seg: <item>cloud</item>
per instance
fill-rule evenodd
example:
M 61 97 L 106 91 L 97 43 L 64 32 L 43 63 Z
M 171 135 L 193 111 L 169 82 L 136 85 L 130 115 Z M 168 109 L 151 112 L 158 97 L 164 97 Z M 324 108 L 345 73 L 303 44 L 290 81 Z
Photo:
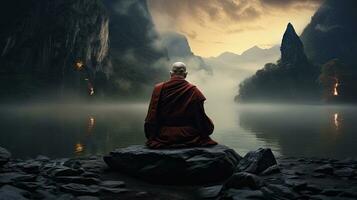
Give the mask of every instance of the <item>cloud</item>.
M 333 25 L 329 26 L 320 24 L 317 24 L 315 27 L 316 30 L 323 32 L 328 32 L 335 29 L 342 28 L 340 25 Z
M 205 27 L 205 20 L 215 21 L 226 20 L 238 21 L 245 20 L 252 20 L 260 17 L 261 13 L 255 6 L 256 3 L 252 3 L 258 0 L 244 0 L 182 0 L 178 1 L 156 0 L 150 0 L 148 1 L 152 11 L 156 12 L 160 12 L 161 15 L 165 15 L 173 19 L 178 18 L 184 15 L 194 20 L 198 20 L 201 25 Z
M 278 7 L 290 7 L 300 5 L 306 4 L 304 5 L 308 6 L 313 4 L 317 5 L 322 4 L 320 3 L 324 0 L 260 0 L 263 5 Z
M 252 31 L 260 30 L 264 30 L 265 28 L 261 26 L 244 26 L 246 27 L 242 27 L 234 29 L 230 29 L 225 32 L 225 33 L 229 34 L 233 34 L 240 33 L 247 31 L 247 30 Z

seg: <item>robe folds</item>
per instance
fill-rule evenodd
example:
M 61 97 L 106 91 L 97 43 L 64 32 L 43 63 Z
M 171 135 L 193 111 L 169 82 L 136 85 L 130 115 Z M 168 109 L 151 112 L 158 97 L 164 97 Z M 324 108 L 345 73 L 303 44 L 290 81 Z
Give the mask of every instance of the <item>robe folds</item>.
M 154 89 L 145 121 L 144 128 L 147 140 L 146 145 L 150 148 L 177 148 L 199 146 L 208 146 L 215 145 L 218 144 L 209 137 L 213 132 L 214 126 L 210 118 L 205 113 L 203 104 L 206 98 L 203 95 L 198 88 L 186 81 L 183 77 L 177 76 L 173 76 L 169 81 L 157 84 Z

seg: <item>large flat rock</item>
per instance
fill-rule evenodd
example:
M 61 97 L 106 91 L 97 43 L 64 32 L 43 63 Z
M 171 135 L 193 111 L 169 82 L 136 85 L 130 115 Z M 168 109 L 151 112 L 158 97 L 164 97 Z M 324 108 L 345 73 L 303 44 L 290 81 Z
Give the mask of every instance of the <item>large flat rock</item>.
M 236 166 L 241 158 L 234 150 L 222 145 L 217 145 L 212 147 L 202 148 L 202 147 L 178 149 L 161 149 L 157 150 L 149 149 L 142 145 L 129 146 L 131 147 L 117 149 L 113 151 L 108 155 L 104 156 L 104 160 L 108 165 L 111 168 L 120 172 L 129 174 L 151 182 L 175 184 L 194 184 L 216 182 L 226 179 L 232 175 Z

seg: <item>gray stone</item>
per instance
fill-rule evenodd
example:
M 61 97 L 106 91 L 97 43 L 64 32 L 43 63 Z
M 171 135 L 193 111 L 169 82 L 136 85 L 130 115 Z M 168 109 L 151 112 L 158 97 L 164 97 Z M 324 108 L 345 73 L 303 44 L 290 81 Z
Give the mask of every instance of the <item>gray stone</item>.
M 24 174 L 26 173 L 16 172 L 9 172 L 7 173 L 0 173 L 0 185 L 3 184 L 7 184 L 19 181 L 34 181 L 36 178 L 36 176 L 32 175 Z
M 35 159 L 37 161 L 43 162 L 47 162 L 51 160 L 47 157 L 42 155 L 38 155 Z
M 238 189 L 248 187 L 252 189 L 256 189 L 260 188 L 263 184 L 263 181 L 257 176 L 256 175 L 245 172 L 238 172 L 240 173 L 236 173 L 231 177 L 228 180 L 225 184 L 225 187 L 228 188 L 233 188 Z
M 17 193 L 25 197 L 31 196 L 29 195 L 31 194 L 27 191 L 10 185 L 5 185 L 1 187 L 0 190 L 3 191 L 11 191 L 13 193 Z
M 100 177 L 100 175 L 96 173 L 90 172 L 84 172 L 84 173 L 80 175 L 84 177 L 101 178 Z
M 123 188 L 114 188 L 102 187 L 100 191 L 104 193 L 111 193 L 115 194 L 124 193 L 128 192 L 130 190 Z
M 18 182 L 14 184 L 17 186 L 17 187 L 25 189 L 25 190 L 34 191 L 38 188 L 39 188 L 40 184 L 41 183 L 35 182 Z
M 336 196 L 340 194 L 341 192 L 342 194 L 342 191 L 338 189 L 326 189 L 322 191 L 321 194 L 327 196 Z
M 322 190 L 319 186 L 311 184 L 308 184 L 305 188 L 305 190 L 312 192 L 313 194 L 317 194 L 321 192 Z
M 320 173 L 329 174 L 331 175 L 332 173 L 333 175 L 334 169 L 331 164 L 326 164 L 321 166 L 320 166 L 313 171 Z
M 57 197 L 56 196 L 56 200 L 76 200 L 76 199 L 73 195 L 69 194 L 63 194 L 61 195 Z
M 101 173 L 104 169 L 108 168 L 107 167 L 103 161 L 104 160 L 95 160 L 87 159 L 85 160 L 81 160 L 81 164 L 83 169 L 88 172 L 97 173 Z
M 311 174 L 312 177 L 319 178 L 325 178 L 326 176 L 326 174 L 320 173 L 315 173 Z
M 76 169 L 80 169 L 82 165 L 81 165 L 80 161 L 79 161 L 75 159 L 70 159 L 66 161 L 65 161 L 63 165 L 70 168 Z
M 273 174 L 280 173 L 280 167 L 279 169 L 278 165 L 274 165 L 272 166 L 271 166 L 262 172 L 261 171 L 261 175 L 269 175 Z
M 347 167 L 344 168 L 336 170 L 332 173 L 334 173 L 334 175 L 341 177 L 350 177 L 354 176 L 354 169 Z
M 100 187 L 96 186 L 97 185 L 93 185 L 87 186 L 87 185 L 72 183 L 67 184 L 63 185 L 59 188 L 64 192 L 66 192 L 71 193 L 77 195 L 98 195 L 100 190 Z
M 93 196 L 78 196 L 77 199 L 80 200 L 101 200 L 97 197 Z
M 263 194 L 260 190 L 236 189 L 230 189 L 226 191 L 225 192 L 222 196 L 224 197 L 221 199 L 238 200 L 258 200 L 258 199 L 260 200 L 264 199 L 264 195 Z
M 288 185 L 288 186 L 293 188 L 293 190 L 298 191 L 300 191 L 306 189 L 307 185 L 308 185 L 306 181 L 300 180 L 285 180 L 285 184 Z
M 51 167 L 48 171 L 47 169 L 47 175 L 51 176 L 51 177 L 68 176 L 74 176 L 81 175 L 83 172 L 83 170 L 79 169 L 75 169 L 64 166 L 57 166 L 52 168 Z
M 165 149 L 153 150 L 141 145 L 137 145 L 126 148 L 118 149 L 110 153 L 110 155 L 104 157 L 104 161 L 113 169 L 125 173 L 130 174 L 145 180 L 158 183 L 184 184 L 197 183 L 207 183 L 220 181 L 225 179 L 232 175 L 237 164 L 241 158 L 234 150 L 222 145 L 218 145 L 211 147 L 204 148 L 202 147 L 177 149 Z
M 55 179 L 57 182 L 66 183 L 76 183 L 88 185 L 99 184 L 100 182 L 100 180 L 96 178 L 83 177 L 79 176 L 60 176 L 55 178 Z
M 20 194 L 10 190 L 11 191 L 5 190 L 0 189 L 0 200 L 27 200 L 27 198 L 26 198 Z
M 0 167 L 1 167 L 9 161 L 11 157 L 11 154 L 7 149 L 0 147 Z
M 215 185 L 213 186 L 205 187 L 198 189 L 198 193 L 200 198 L 212 198 L 217 197 L 220 193 L 223 187 L 223 185 Z
M 237 171 L 243 171 L 251 173 L 258 174 L 262 172 L 272 166 L 277 164 L 277 163 L 271 149 L 267 148 L 260 148 L 257 150 L 248 152 L 239 163 L 237 167 Z
M 48 200 L 56 199 L 56 196 L 49 191 L 47 190 L 38 189 L 37 191 L 36 189 L 36 195 L 39 197 L 37 198 Z
M 40 167 L 43 165 L 39 162 L 29 162 L 21 166 L 22 170 L 27 173 L 31 173 L 35 174 L 39 173 L 40 169 Z
M 121 181 L 104 181 L 100 183 L 100 186 L 112 188 L 125 187 L 125 182 Z
M 278 197 L 282 199 L 294 199 L 298 198 L 299 195 L 292 190 L 288 187 L 282 185 L 274 184 L 270 184 L 265 187 L 262 187 L 261 190 L 266 198 L 271 199 L 277 198 Z

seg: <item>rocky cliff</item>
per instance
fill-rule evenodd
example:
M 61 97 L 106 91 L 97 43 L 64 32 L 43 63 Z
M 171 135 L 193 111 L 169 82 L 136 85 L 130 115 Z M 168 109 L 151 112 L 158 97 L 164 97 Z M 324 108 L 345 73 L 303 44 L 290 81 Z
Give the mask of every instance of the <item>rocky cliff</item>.
M 79 88 L 87 84 L 81 82 L 81 74 L 74 70 L 74 64 L 76 60 L 81 60 L 86 66 L 90 79 L 94 79 L 96 72 L 102 72 L 109 76 L 112 69 L 107 65 L 108 57 L 108 27 L 109 19 L 106 10 L 100 0 L 87 1 L 83 0 L 74 1 L 64 0 L 56 0 L 52 1 L 40 0 L 19 0 L 5 3 L 1 10 L 3 16 L 0 20 L 1 25 L 0 38 L 0 59 L 1 67 L 0 75 L 2 96 L 5 96 L 17 94 L 21 97 L 26 97 L 46 92 L 51 94 L 60 95 L 65 92 L 72 92 L 77 93 Z
M 1 8 L 0 30 L 0 88 L 4 97 L 17 97 L 21 99 L 34 96 L 51 95 L 55 97 L 65 97 L 69 94 L 89 96 L 93 87 L 96 94 L 104 94 L 108 96 L 118 96 L 131 95 L 140 93 L 147 87 L 151 88 L 154 83 L 165 78 L 167 71 L 164 70 L 168 60 L 166 50 L 158 45 L 158 36 L 156 32 L 145 0 L 133 0 L 129 1 L 117 0 L 79 0 L 75 1 L 67 0 L 15 0 L 4 4 Z M 75 63 L 81 63 L 77 67 Z
M 314 15 L 311 20 L 310 24 L 306 27 L 301 36 L 303 42 L 305 46 L 306 53 L 310 59 L 319 64 L 323 64 L 332 59 L 337 58 L 346 63 L 347 64 L 353 65 L 357 63 L 355 56 L 357 53 L 357 28 L 356 24 L 357 16 L 356 10 L 357 5 L 357 1 L 353 0 L 346 0 L 342 1 L 336 0 L 326 0 Z
M 282 66 L 289 67 L 299 66 L 308 64 L 307 63 L 307 58 L 305 54 L 303 44 L 300 39 L 298 35 L 296 33 L 294 28 L 291 23 L 289 23 L 283 36 L 283 37 L 280 49 L 281 51 L 281 62 Z
M 264 68 L 260 69 L 251 77 L 243 81 L 239 86 L 239 95 L 236 96 L 236 101 L 247 102 L 251 101 L 296 102 L 316 101 L 319 97 L 319 93 L 317 79 L 320 69 L 310 64 L 304 52 L 303 44 L 290 23 L 289 23 L 284 34 L 281 45 L 281 58 L 276 64 L 272 63 L 265 64 Z

